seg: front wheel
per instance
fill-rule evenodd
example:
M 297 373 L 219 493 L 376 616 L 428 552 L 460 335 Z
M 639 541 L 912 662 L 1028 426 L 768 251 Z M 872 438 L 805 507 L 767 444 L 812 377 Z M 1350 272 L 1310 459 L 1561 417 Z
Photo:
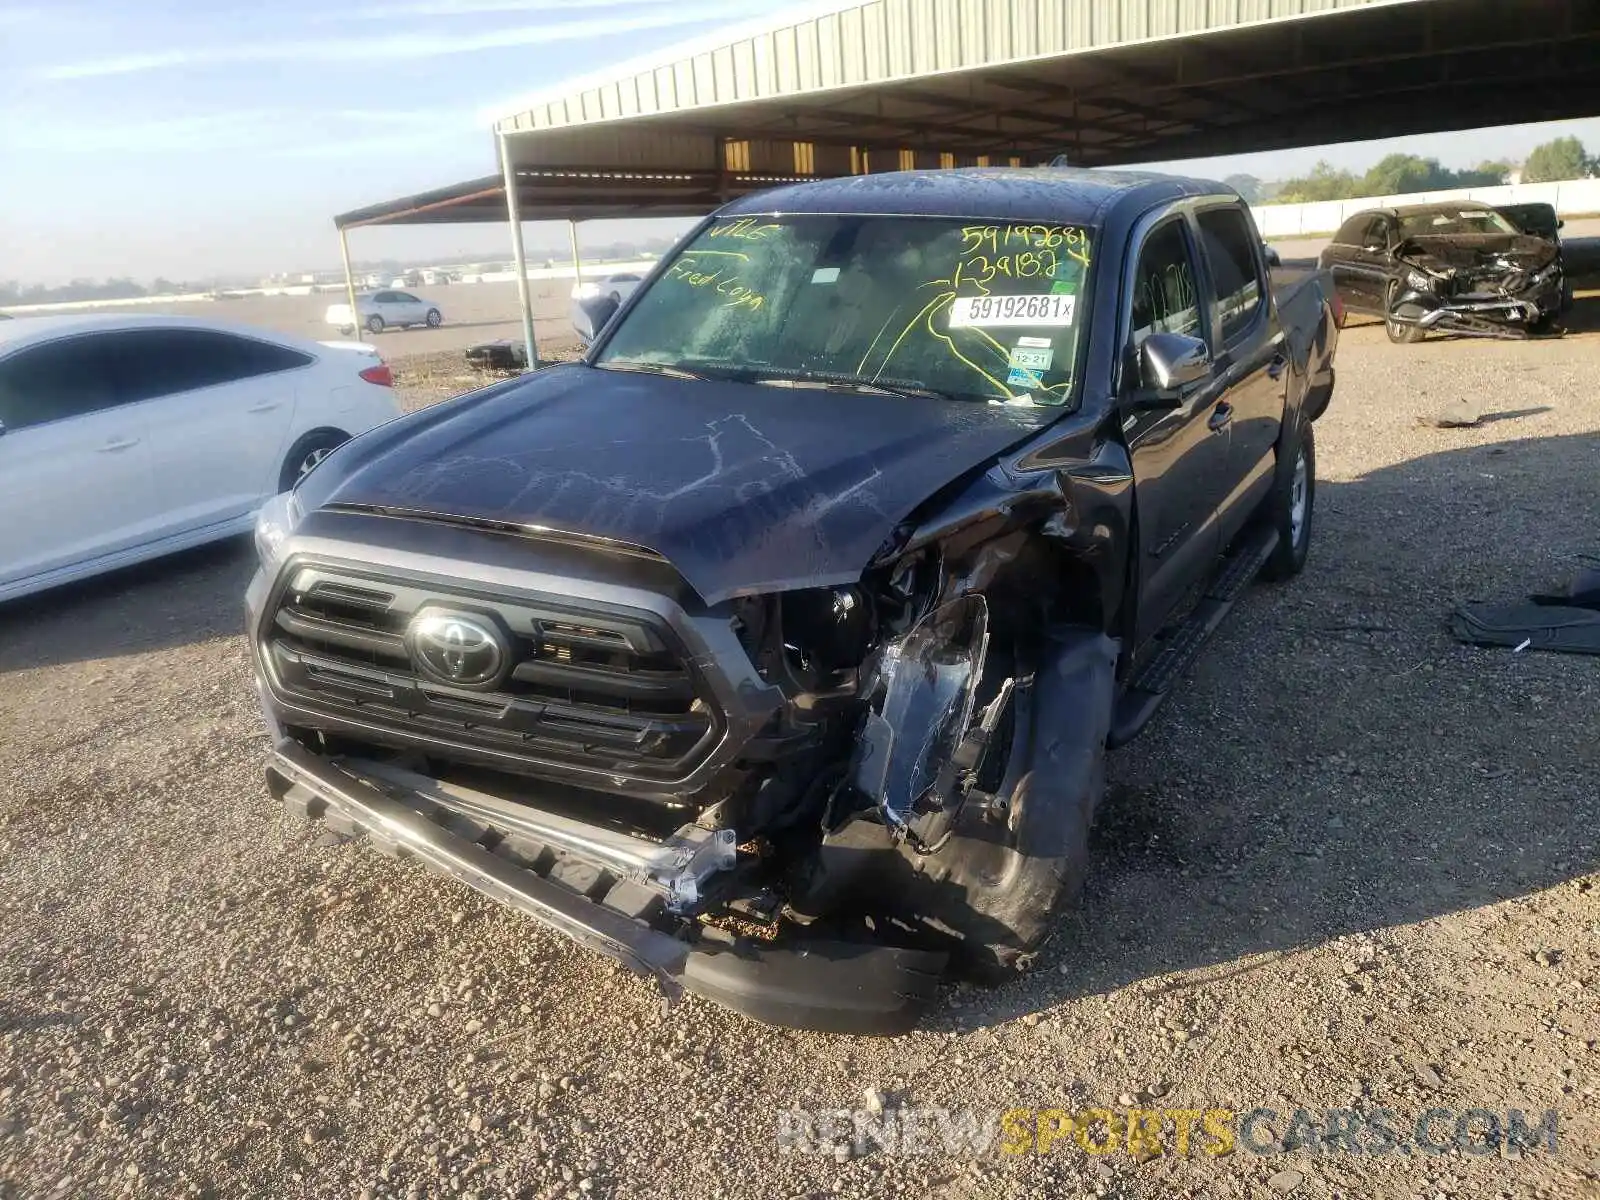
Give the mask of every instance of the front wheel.
M 1397 344 L 1413 344 L 1422 340 L 1427 332 L 1419 326 L 1400 321 L 1396 315 L 1400 294 L 1400 285 L 1398 281 L 1391 281 L 1387 287 L 1385 297 L 1385 332 L 1391 342 Z
M 367 319 L 365 324 L 368 331 L 374 334 L 380 334 L 385 328 L 385 322 L 382 316 L 374 314 Z
M 426 319 L 426 325 L 430 328 L 438 328 L 442 323 L 442 314 L 436 309 L 431 309 L 427 312 Z
M 903 850 L 914 871 L 901 900 L 909 905 L 911 921 L 949 949 L 957 971 L 984 983 L 1001 982 L 1026 967 L 1079 899 L 1089 868 L 1091 824 L 1105 788 L 1105 755 L 1115 683 L 1116 643 L 1090 630 L 1066 630 L 1050 638 L 1031 686 L 1018 690 L 996 740 L 1003 760 L 980 770 L 980 787 L 993 788 L 994 802 L 982 807 L 970 798 L 949 835 L 927 853 Z
M 1263 578 L 1275 581 L 1288 580 L 1303 571 L 1309 553 L 1316 489 L 1314 430 L 1310 423 L 1300 418 L 1292 435 L 1286 433 L 1279 447 L 1280 459 L 1272 490 L 1262 504 L 1261 520 L 1278 532 L 1278 544 L 1260 572 Z

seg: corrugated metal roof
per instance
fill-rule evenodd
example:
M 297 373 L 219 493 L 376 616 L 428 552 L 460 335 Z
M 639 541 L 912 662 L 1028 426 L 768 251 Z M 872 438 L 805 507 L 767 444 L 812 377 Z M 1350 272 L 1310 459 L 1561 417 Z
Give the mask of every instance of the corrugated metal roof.
M 496 120 L 496 132 L 516 136 L 520 163 L 572 163 L 574 154 L 620 166 L 683 164 L 686 154 L 704 158 L 703 139 L 647 129 L 630 119 L 689 115 L 704 110 L 804 98 L 808 108 L 827 102 L 826 92 L 881 86 L 1006 65 L 1052 65 L 1052 60 L 1116 48 L 1373 7 L 1428 3 L 1434 0 L 871 0 L 819 10 L 669 49 L 656 60 L 626 65 L 608 78 L 587 80 L 519 103 Z M 581 142 L 551 135 L 582 128 Z M 806 125 L 805 112 L 790 110 L 797 127 Z
M 728 31 L 524 101 L 496 122 L 516 171 L 526 219 L 699 211 L 772 182 L 931 167 L 1037 165 L 1063 155 L 1077 167 L 1130 164 L 1589 115 L 1600 110 L 1600 6 L 1592 0 L 978 0 L 857 0 Z M 353 223 L 490 218 L 495 202 L 474 183 L 345 215 Z

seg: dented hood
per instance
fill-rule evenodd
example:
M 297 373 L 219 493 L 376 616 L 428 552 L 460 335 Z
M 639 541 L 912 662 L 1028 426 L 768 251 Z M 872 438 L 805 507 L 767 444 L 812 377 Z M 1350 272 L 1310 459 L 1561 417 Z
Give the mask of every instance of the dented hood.
M 1506 234 L 1464 234 L 1411 237 L 1398 247 L 1398 256 L 1405 262 L 1436 268 L 1446 267 L 1461 270 L 1474 270 L 1499 267 L 1517 270 L 1538 270 L 1556 258 L 1557 248 L 1552 242 L 1534 236 Z
M 932 493 L 1024 439 L 1055 415 L 1055 410 L 1029 410 L 932 399 L 793 389 L 614 372 L 575 365 L 555 368 L 406 417 L 352 443 L 306 479 L 301 496 L 306 507 L 359 506 L 532 525 L 640 545 L 669 559 L 708 604 L 736 595 L 839 583 L 855 580 L 903 519 Z

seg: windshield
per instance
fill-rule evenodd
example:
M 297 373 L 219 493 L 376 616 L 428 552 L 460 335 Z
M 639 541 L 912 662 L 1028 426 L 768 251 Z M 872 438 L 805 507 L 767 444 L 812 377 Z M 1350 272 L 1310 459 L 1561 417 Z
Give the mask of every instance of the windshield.
M 639 299 L 593 361 L 600 367 L 685 371 L 704 376 L 792 386 L 872 387 L 977 402 L 1059 406 L 1072 404 L 1085 320 L 1085 285 L 1092 254 L 1092 235 L 1082 227 L 887 216 L 801 215 L 718 219 L 699 233 Z
M 1515 234 L 1519 232 L 1501 213 L 1484 209 L 1449 209 L 1401 216 L 1401 237 L 1444 236 L 1470 234 Z

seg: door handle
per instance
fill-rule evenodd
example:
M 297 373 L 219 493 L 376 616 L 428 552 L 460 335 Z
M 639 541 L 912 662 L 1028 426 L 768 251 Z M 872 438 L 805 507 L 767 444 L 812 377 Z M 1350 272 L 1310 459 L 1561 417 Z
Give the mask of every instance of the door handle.
M 1277 354 L 1271 360 L 1268 366 L 1267 371 L 1269 378 L 1275 381 L 1281 377 L 1287 365 L 1287 358 L 1281 354 Z
M 246 411 L 250 413 L 262 413 L 274 410 L 281 406 L 281 401 L 269 401 L 259 403 L 249 407 Z
M 106 453 L 117 452 L 128 449 L 138 444 L 139 438 L 122 438 L 109 440 L 99 448 L 99 452 Z
M 1234 409 L 1226 403 L 1219 403 L 1208 418 L 1208 428 L 1214 432 L 1220 431 L 1231 421 Z

